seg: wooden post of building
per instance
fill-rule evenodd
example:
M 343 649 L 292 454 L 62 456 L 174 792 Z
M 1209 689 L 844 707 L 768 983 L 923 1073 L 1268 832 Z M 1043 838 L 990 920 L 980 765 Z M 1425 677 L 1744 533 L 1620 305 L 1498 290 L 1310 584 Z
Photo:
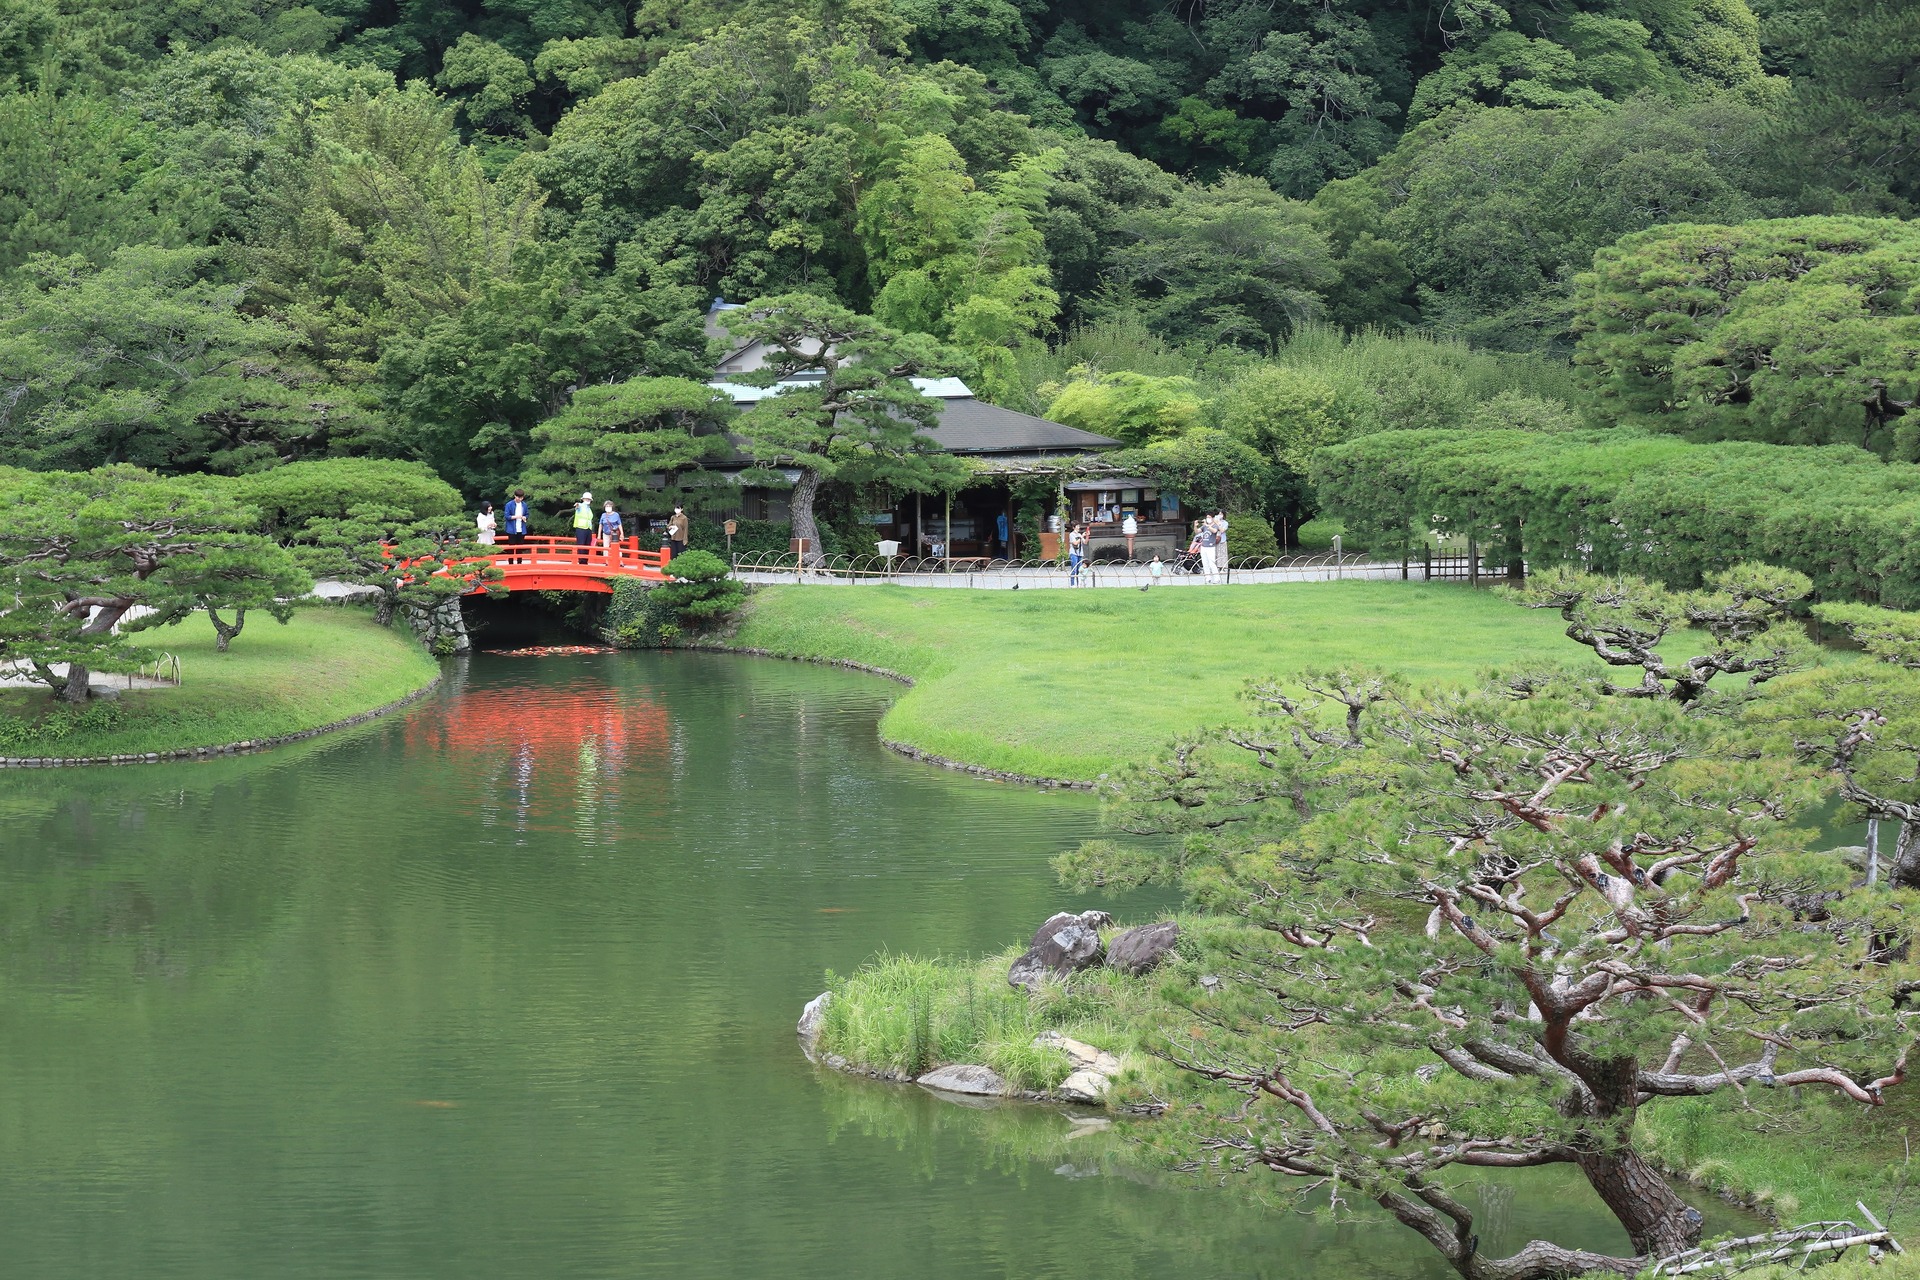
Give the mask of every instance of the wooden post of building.
M 921 554 L 924 548 L 922 502 L 922 494 L 916 491 L 914 517 L 911 547 L 911 555 L 915 561 L 922 559 Z
M 945 500 L 942 545 L 943 552 L 944 570 L 950 573 L 951 569 L 952 549 L 951 519 L 952 499 L 952 491 L 946 491 Z

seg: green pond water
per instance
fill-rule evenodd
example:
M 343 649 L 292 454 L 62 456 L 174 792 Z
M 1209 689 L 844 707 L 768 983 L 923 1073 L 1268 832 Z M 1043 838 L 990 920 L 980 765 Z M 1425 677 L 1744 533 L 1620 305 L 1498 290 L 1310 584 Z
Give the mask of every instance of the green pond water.
M 196 764 L 0 774 L 0 1275 L 19 1278 L 631 1277 L 1441 1276 L 1437 1260 L 1397 1225 L 1280 1213 L 1236 1192 L 1193 1187 L 1131 1160 L 1125 1127 L 1082 1137 L 1060 1110 L 1023 1105 L 980 1110 L 811 1068 L 796 1050 L 792 1023 L 829 968 L 847 971 L 880 950 L 977 954 L 1023 937 L 1056 908 L 1104 905 L 1123 920 L 1149 918 L 1165 899 L 1075 900 L 1055 886 L 1045 860 L 1094 830 L 1091 799 L 977 781 L 894 757 L 876 744 L 875 723 L 895 687 L 834 670 L 726 656 L 625 654 L 537 658 L 481 656 L 450 669 L 445 689 L 403 716 L 261 756 Z M 1536 1175 L 1483 1188 L 1490 1246 L 1546 1232 L 1567 1243 L 1621 1250 L 1626 1242 L 1579 1183 Z

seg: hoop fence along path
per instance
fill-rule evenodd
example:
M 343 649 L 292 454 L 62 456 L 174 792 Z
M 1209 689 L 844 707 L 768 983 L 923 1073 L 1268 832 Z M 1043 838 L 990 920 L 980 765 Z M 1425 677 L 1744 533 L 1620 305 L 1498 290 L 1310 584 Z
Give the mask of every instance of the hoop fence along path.
M 926 587 L 1017 590 L 1091 587 L 1145 589 L 1169 589 L 1345 579 L 1480 582 L 1506 580 L 1506 571 L 1475 566 L 1468 556 L 1447 556 L 1377 559 L 1366 553 L 1323 553 L 1242 559 L 1212 578 L 1165 561 L 1157 577 L 1150 561 L 1106 561 L 1082 564 L 1076 576 L 1064 562 L 963 558 L 884 557 L 875 555 L 825 557 L 806 565 L 791 553 L 763 553 L 734 556 L 734 577 L 747 583 L 840 586 L 894 584 Z

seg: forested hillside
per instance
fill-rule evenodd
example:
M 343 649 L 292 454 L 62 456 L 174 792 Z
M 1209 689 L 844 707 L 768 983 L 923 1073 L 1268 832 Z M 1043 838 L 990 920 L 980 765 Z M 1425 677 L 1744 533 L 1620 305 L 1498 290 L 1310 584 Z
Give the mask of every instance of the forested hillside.
M 1290 530 L 1315 507 L 1308 480 L 1318 450 L 1365 432 L 1404 428 L 1663 430 L 1698 439 L 1847 445 L 1911 459 L 1920 231 L 1920 8 L 1897 0 L 1202 0 L 797 0 L 0 0 L 0 464 L 47 471 L 126 462 L 163 472 L 243 473 L 336 454 L 422 459 L 472 498 L 537 474 L 558 493 L 570 480 L 534 434 L 586 385 L 711 374 L 702 316 L 710 300 L 817 292 L 894 330 L 931 335 L 983 397 L 1113 434 Z

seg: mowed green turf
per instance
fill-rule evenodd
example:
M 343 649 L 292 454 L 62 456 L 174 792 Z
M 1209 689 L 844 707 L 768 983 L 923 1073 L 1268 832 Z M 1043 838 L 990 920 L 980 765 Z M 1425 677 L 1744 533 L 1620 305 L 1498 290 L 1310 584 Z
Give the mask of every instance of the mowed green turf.
M 54 704 L 44 689 L 0 689 L 0 755 L 73 757 L 160 752 L 272 737 L 326 725 L 389 704 L 428 685 L 439 667 L 405 631 L 377 627 L 366 611 L 354 608 L 300 608 L 284 627 L 265 615 L 251 617 L 227 654 L 214 652 L 215 635 L 204 615 L 137 637 L 141 644 L 178 655 L 184 680 L 179 688 L 131 691 L 111 705 L 93 701 L 63 733 L 62 719 L 73 713 Z
M 1005 591 L 867 587 L 773 586 L 757 590 L 732 643 L 798 657 L 844 659 L 894 670 L 917 681 L 881 721 L 882 736 L 967 763 L 1036 776 L 1083 781 L 1155 753 L 1179 733 L 1245 716 L 1241 692 L 1248 679 L 1358 663 L 1422 681 L 1464 682 L 1482 670 L 1545 661 L 1580 662 L 1587 652 L 1565 639 L 1557 613 L 1524 609 L 1498 595 L 1461 586 L 1390 582 L 1332 582 L 1163 590 Z

